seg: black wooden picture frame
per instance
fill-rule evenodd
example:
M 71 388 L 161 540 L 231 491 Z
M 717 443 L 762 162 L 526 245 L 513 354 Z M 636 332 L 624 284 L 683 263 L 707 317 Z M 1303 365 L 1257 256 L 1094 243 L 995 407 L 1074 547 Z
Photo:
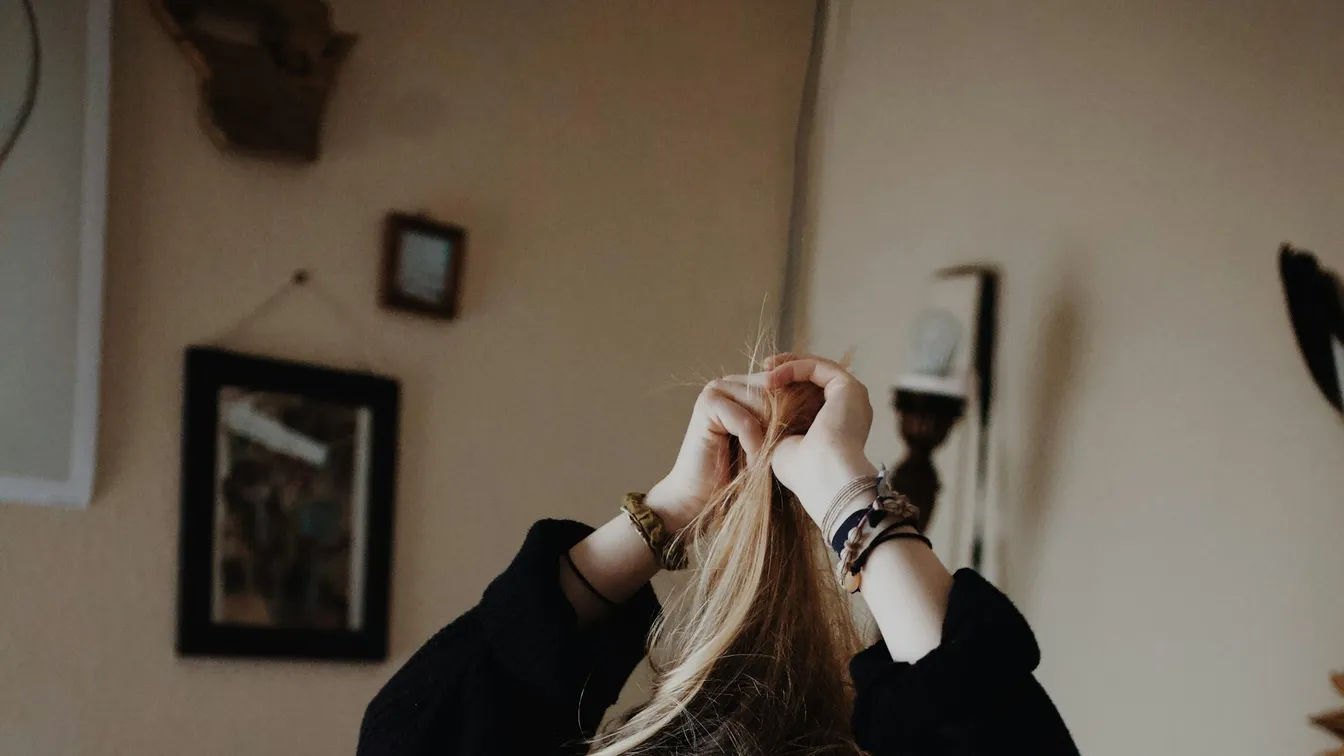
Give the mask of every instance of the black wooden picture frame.
M 467 245 L 466 231 L 462 227 L 433 220 L 425 216 L 393 212 L 388 215 L 385 222 L 380 301 L 383 307 L 450 321 L 457 316 L 463 263 Z
M 178 655 L 384 661 L 388 652 L 391 550 L 399 416 L 399 383 L 385 376 L 252 356 L 206 347 L 191 347 L 185 354 L 181 473 L 181 506 L 177 648 Z

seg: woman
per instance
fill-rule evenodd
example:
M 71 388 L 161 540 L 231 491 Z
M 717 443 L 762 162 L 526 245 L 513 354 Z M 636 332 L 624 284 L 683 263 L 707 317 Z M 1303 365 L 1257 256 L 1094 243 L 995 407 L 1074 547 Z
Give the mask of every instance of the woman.
M 599 723 L 644 652 L 644 641 L 660 607 L 647 583 L 665 561 L 624 514 L 595 530 L 575 522 L 546 520 L 535 524 L 512 564 L 487 588 L 480 603 L 437 634 L 391 680 L 369 706 L 361 729 L 359 755 L 585 754 Z M 850 666 L 855 692 L 851 741 L 870 754 L 1077 754 L 1056 709 L 1031 674 L 1040 658 L 1032 633 L 1008 599 L 969 569 L 951 575 L 922 540 L 898 537 L 880 542 L 866 554 L 856 581 L 884 639 L 855 657 Z M 804 382 L 820 386 L 824 401 L 805 434 L 786 437 L 768 449 L 775 479 L 793 493 L 816 524 L 831 527 L 825 538 L 836 538 L 835 522 L 861 520 L 875 497 L 866 489 L 849 498 L 846 492 L 877 471 L 863 453 L 873 415 L 865 387 L 834 361 L 781 355 L 767 361 L 765 372 L 713 381 L 700 395 L 675 465 L 643 500 L 670 532 L 687 526 L 726 483 L 734 443 L 750 458 L 763 452 L 761 394 Z

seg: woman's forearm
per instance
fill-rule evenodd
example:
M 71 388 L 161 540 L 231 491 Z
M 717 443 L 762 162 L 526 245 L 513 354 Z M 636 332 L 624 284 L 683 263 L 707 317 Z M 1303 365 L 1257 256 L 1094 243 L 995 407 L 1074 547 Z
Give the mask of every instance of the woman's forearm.
M 561 559 L 560 580 L 561 588 L 576 610 L 580 626 L 588 626 L 606 616 L 612 609 L 603 599 L 592 594 L 594 590 L 610 601 L 619 604 L 630 598 L 661 569 L 653 553 L 624 513 L 613 518 L 571 549 L 568 554 L 574 566 L 591 585 L 591 589 L 578 578 L 565 560 Z M 669 531 L 674 533 L 687 523 L 689 515 L 684 507 L 666 497 L 655 486 L 644 502 L 658 514 Z
M 763 440 L 764 387 L 766 374 L 730 376 L 708 383 L 698 396 L 675 462 L 668 474 L 648 492 L 643 503 L 660 517 L 664 531 L 675 534 L 697 516 L 713 493 L 728 482 L 727 460 L 733 438 L 749 460 L 760 451 Z M 560 579 L 562 590 L 575 608 L 581 625 L 591 624 L 612 612 L 612 605 L 627 601 L 658 572 L 660 563 L 633 524 L 622 514 L 607 523 L 567 552 L 570 560 L 560 558 Z M 593 587 L 584 586 L 579 574 Z
M 939 645 L 953 578 L 932 550 L 919 541 L 901 539 L 884 542 L 873 551 L 863 569 L 862 594 L 895 661 L 914 662 Z M 625 515 L 620 513 L 568 551 L 574 566 L 591 585 L 591 589 L 578 578 L 565 560 L 560 560 L 560 587 L 575 609 L 580 626 L 589 626 L 607 616 L 613 609 L 593 591 L 618 605 L 631 597 L 661 569 L 653 553 Z M 675 502 L 663 500 L 655 487 L 646 502 L 661 515 L 666 527 L 673 532 L 686 524 L 687 516 Z
M 918 540 L 896 539 L 879 544 L 869 556 L 862 570 L 861 592 L 895 661 L 915 662 L 939 645 L 953 577 L 930 548 Z M 878 472 L 866 459 L 857 459 L 828 475 L 826 487 L 838 491 L 849 481 L 874 475 Z M 871 504 L 873 496 L 870 492 L 848 502 L 838 521 L 843 521 L 847 513 L 865 508 Z M 836 534 L 830 532 L 827 536 L 828 543 Z
M 872 551 L 862 571 L 861 593 L 880 629 L 889 651 L 896 662 L 916 662 L 940 644 L 943 624 L 953 580 L 951 575 L 933 551 L 922 542 L 908 539 L 898 539 L 883 542 Z
M 591 589 L 578 578 L 565 560 L 561 559 L 560 586 L 578 614 L 579 626 L 588 626 L 610 614 L 611 607 L 592 592 L 595 590 L 608 600 L 618 604 L 630 598 L 658 572 L 659 566 L 652 552 L 632 526 L 625 515 L 621 514 L 609 521 L 571 549 L 569 554 L 574 566 L 591 585 Z

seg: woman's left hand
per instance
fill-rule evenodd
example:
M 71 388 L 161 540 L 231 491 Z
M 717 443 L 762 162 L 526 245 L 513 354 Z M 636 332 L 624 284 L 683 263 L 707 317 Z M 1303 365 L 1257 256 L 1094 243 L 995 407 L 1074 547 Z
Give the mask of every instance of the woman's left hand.
M 704 507 L 717 488 L 728 482 L 730 464 L 728 439 L 736 437 L 749 460 L 761 451 L 764 433 L 761 420 L 763 405 L 762 392 L 768 373 L 725 377 L 708 383 L 701 392 L 696 402 L 689 425 L 673 468 L 647 495 L 646 502 L 662 519 L 665 527 L 674 532 L 688 524 Z

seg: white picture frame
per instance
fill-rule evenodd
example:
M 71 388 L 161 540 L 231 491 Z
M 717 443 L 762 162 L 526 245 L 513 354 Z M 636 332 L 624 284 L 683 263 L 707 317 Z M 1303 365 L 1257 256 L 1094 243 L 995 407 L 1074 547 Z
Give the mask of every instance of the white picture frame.
M 84 39 L 84 86 L 78 248 L 71 251 L 77 258 L 76 311 L 74 317 L 74 375 L 71 395 L 72 423 L 65 476 L 29 476 L 0 474 L 0 502 L 84 508 L 92 502 L 95 479 L 103 302 L 111 52 L 111 0 L 88 0 Z

